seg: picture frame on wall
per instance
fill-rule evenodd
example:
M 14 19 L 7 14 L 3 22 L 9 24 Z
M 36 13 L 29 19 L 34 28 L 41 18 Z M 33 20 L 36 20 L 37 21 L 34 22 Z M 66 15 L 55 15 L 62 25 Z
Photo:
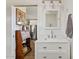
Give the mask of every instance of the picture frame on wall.
M 25 12 L 24 12 L 21 10 L 17 8 L 16 9 L 16 24 L 19 25 L 23 25 L 25 21 L 26 17 L 25 19 L 26 15 Z

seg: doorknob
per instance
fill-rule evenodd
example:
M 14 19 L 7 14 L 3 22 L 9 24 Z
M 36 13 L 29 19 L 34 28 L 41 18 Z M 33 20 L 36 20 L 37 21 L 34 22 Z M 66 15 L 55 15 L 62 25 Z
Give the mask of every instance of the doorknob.
M 14 39 L 14 34 L 13 37 Z

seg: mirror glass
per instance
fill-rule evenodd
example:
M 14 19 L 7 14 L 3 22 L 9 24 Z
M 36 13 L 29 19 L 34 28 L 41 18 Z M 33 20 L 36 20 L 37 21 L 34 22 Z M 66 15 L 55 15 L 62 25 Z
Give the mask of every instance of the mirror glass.
M 46 17 L 46 27 L 57 27 L 57 24 L 58 20 L 57 22 L 58 18 L 57 20 L 58 16 L 58 11 L 47 11 L 45 15 Z

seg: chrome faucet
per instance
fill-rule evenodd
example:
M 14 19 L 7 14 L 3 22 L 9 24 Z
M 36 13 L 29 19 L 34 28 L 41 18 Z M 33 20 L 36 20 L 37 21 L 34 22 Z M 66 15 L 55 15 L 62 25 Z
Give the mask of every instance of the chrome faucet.
M 53 38 L 53 32 L 52 29 L 50 35 L 48 35 L 48 38 Z
M 56 38 L 56 34 L 55 36 L 52 30 L 51 31 L 50 35 L 48 35 L 48 38 L 53 39 L 51 38 Z

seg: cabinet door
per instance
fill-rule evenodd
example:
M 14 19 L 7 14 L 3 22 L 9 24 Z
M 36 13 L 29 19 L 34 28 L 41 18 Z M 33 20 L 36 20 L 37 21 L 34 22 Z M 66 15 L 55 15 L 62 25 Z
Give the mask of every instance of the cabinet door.
M 16 31 L 16 59 L 24 59 L 23 49 L 22 42 L 21 32 L 20 31 Z

